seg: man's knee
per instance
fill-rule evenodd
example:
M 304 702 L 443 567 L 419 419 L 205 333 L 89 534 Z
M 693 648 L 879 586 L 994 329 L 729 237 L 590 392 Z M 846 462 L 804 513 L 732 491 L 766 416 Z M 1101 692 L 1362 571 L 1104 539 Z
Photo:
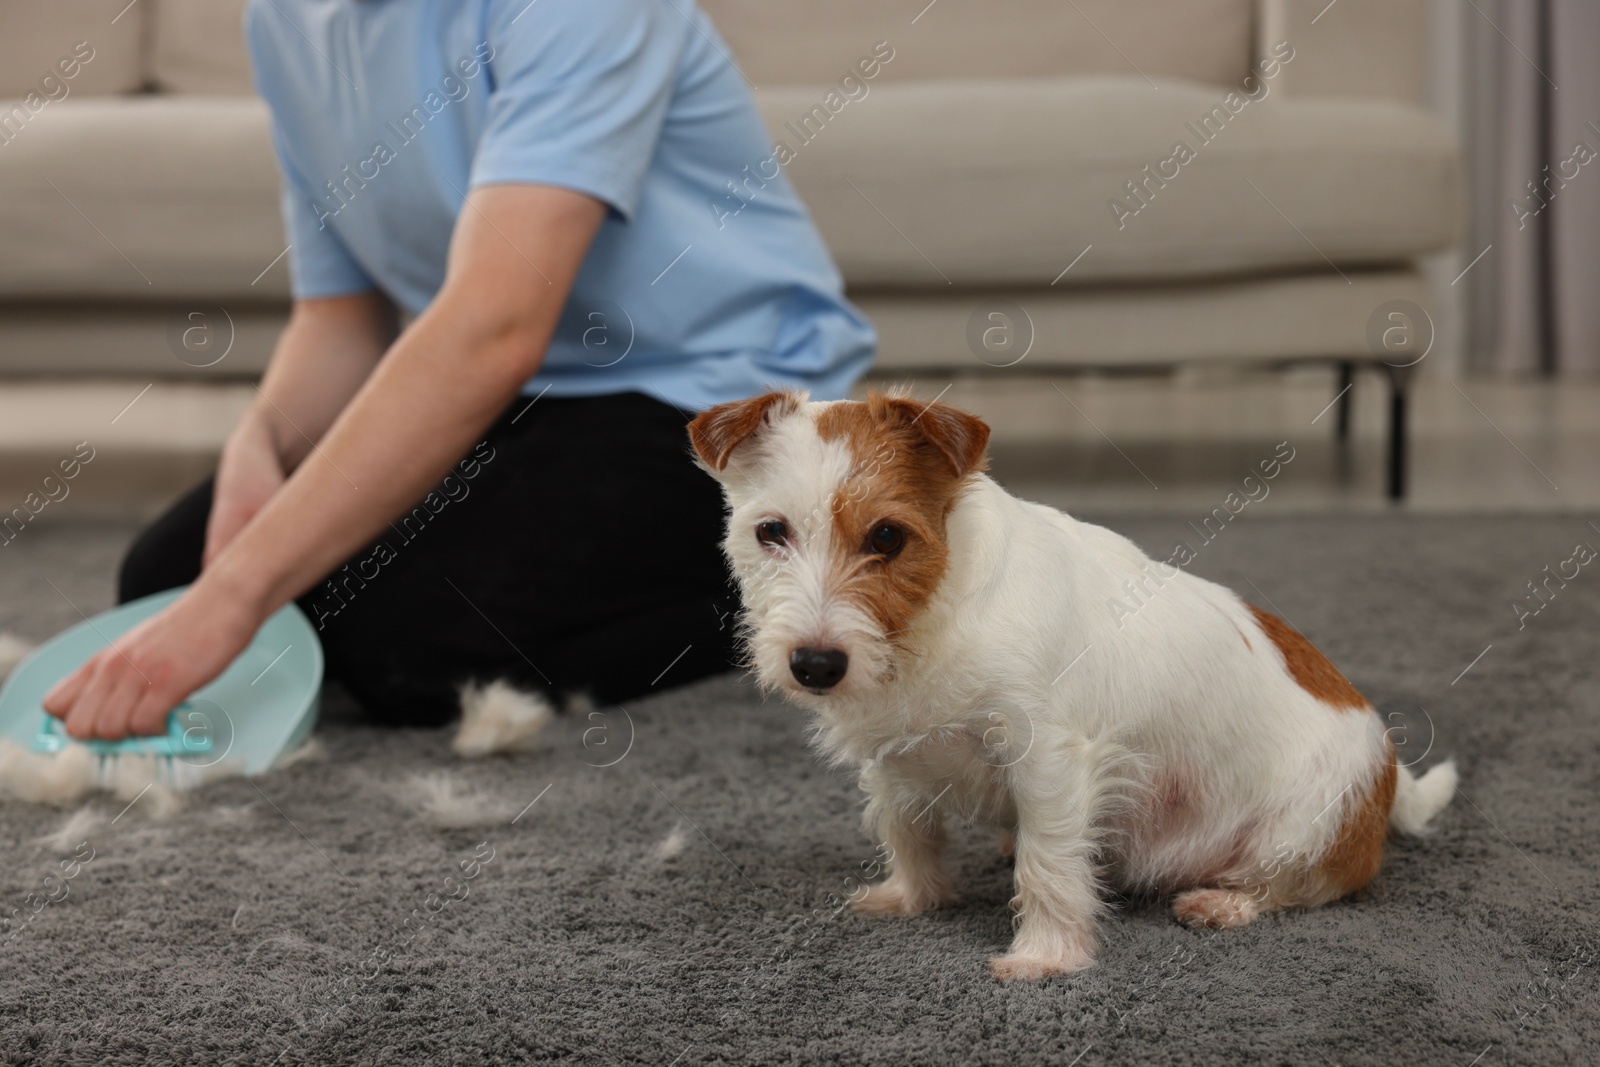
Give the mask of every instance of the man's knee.
M 186 495 L 138 535 L 123 558 L 118 578 L 118 602 L 123 603 L 192 582 L 199 576 L 212 498 L 212 482 L 208 480 Z

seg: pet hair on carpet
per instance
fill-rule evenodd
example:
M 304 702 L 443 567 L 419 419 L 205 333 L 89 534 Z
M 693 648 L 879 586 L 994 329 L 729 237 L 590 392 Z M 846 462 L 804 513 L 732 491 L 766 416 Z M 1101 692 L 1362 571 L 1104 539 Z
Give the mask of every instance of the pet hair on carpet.
M 182 793 L 213 781 L 240 775 L 243 764 L 235 759 L 204 767 L 166 761 L 161 757 L 133 753 L 103 760 L 82 744 L 70 744 L 58 753 L 36 753 L 7 739 L 0 739 L 0 797 L 55 807 L 65 807 L 101 790 L 126 803 L 141 798 L 145 816 L 159 820 L 169 817 L 182 806 Z
M 99 788 L 99 761 L 82 745 L 70 745 L 58 754 L 36 753 L 6 739 L 0 739 L 0 795 L 32 803 L 61 807 L 77 802 Z
M 452 744 L 453 751 L 463 758 L 479 758 L 498 753 L 518 751 L 531 747 L 553 716 L 552 704 L 541 694 L 517 690 L 504 680 L 496 680 L 485 686 L 470 683 L 462 688 L 460 698 L 462 720 Z
M 676 857 L 682 853 L 688 843 L 688 837 L 684 825 L 680 822 L 674 826 L 665 839 L 658 843 L 653 850 L 653 854 L 656 859 L 662 861 Z
M 142 755 L 117 757 L 110 766 L 109 790 L 115 798 L 131 805 L 137 801 L 142 814 L 158 821 L 165 820 L 183 807 L 183 799 L 180 792 L 158 780 L 157 769 L 158 757 Z M 210 779 L 197 775 L 192 783 L 186 781 L 185 788 L 193 788 Z M 224 770 L 213 777 L 228 776 Z
M 514 812 L 487 794 L 463 784 L 445 771 L 413 776 L 408 783 L 413 805 L 425 823 L 439 829 L 463 829 L 506 822 Z
M 55 830 L 35 838 L 37 843 L 53 852 L 64 852 L 70 850 L 100 828 L 105 822 L 104 815 L 92 804 L 88 804 L 74 812 Z
M 328 755 L 326 747 L 317 737 L 311 737 L 297 748 L 281 757 L 272 766 L 272 771 L 280 771 L 304 762 L 320 762 L 326 759 Z

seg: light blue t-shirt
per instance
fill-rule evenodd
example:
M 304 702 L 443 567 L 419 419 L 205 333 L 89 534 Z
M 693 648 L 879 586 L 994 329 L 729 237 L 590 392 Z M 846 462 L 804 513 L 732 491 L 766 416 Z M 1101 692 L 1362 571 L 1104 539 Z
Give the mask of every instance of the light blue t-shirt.
M 697 409 L 787 384 L 807 388 L 819 399 L 841 398 L 872 360 L 873 329 L 843 297 L 841 278 L 785 174 L 771 172 L 772 147 L 744 82 L 712 24 L 687 0 L 251 0 L 244 21 L 258 89 L 270 107 L 280 165 L 294 294 L 304 299 L 380 289 L 408 313 L 421 313 L 443 285 L 449 239 L 468 189 L 487 184 L 530 183 L 570 188 L 604 201 L 609 210 L 582 267 L 541 369 L 525 391 L 578 396 L 638 390 L 684 408 Z

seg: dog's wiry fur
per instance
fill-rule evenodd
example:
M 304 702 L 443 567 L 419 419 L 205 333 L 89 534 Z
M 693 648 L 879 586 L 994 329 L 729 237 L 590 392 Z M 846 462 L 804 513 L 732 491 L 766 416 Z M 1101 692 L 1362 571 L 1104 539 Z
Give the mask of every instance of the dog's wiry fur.
M 742 586 L 747 661 L 760 683 L 814 712 L 815 743 L 828 758 L 860 767 L 868 830 L 892 850 L 891 874 L 856 903 L 863 912 L 909 915 L 955 899 L 939 858 L 949 817 L 990 824 L 1013 836 L 1017 928 L 1011 949 L 989 965 L 998 978 L 1039 978 L 1092 965 L 1102 888 L 1172 895 L 1175 916 L 1195 925 L 1235 926 L 1266 910 L 1320 905 L 1360 889 L 1376 875 L 1389 826 L 1418 833 L 1452 796 L 1456 771 L 1447 762 L 1418 780 L 1400 766 L 1373 707 L 1297 631 L 1222 587 L 1150 560 L 1127 539 L 1049 508 L 1013 498 L 983 473 L 988 426 L 952 406 L 875 393 L 865 402 L 809 403 L 801 393 L 781 392 L 710 409 L 689 426 L 699 463 L 723 485 L 730 513 L 725 549 Z M 818 681 L 791 660 L 799 650 L 845 655 L 843 676 Z M 1131 581 L 1149 597 L 1133 616 L 1110 611 Z

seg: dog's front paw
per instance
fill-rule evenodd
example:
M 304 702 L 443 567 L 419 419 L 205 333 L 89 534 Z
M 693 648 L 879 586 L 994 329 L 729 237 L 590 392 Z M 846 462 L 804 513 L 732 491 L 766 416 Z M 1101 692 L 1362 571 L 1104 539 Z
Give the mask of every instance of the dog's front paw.
M 1037 981 L 1045 978 L 1073 973 L 1092 967 L 1096 960 L 1087 952 L 1073 953 L 1060 957 L 1049 957 L 1013 952 L 990 959 L 988 967 L 993 977 L 1002 982 L 1015 980 L 1026 981 Z
M 1035 981 L 1052 976 L 1069 974 L 1094 966 L 1097 944 L 1087 925 L 1060 925 L 1025 919 L 1008 953 L 990 960 L 989 967 L 991 974 L 1000 981 L 1022 980 Z
M 912 915 L 953 904 L 956 899 L 955 893 L 936 885 L 915 885 L 909 880 L 891 875 L 886 881 L 870 886 L 864 894 L 852 903 L 853 910 L 862 914 L 881 915 Z

